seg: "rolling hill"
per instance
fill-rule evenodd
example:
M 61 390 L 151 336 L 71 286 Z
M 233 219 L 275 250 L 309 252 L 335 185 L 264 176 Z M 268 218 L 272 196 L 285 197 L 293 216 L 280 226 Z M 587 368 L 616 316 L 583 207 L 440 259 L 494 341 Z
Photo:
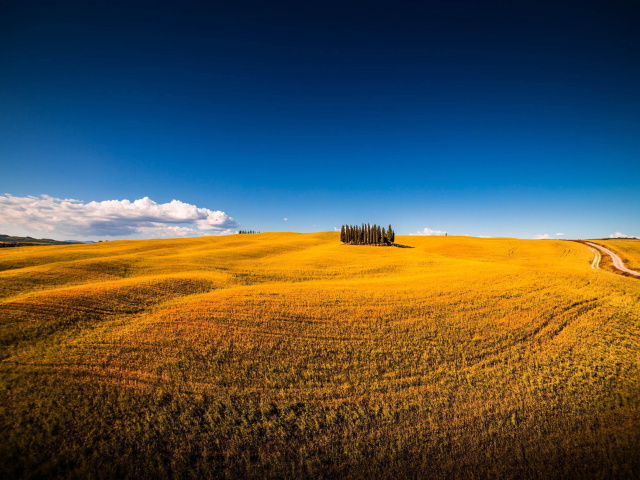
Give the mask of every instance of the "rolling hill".
M 5 246 L 24 246 L 57 245 L 87 243 L 94 243 L 92 242 L 86 242 L 73 240 L 61 241 L 50 239 L 38 239 L 31 237 L 24 237 L 0 234 L 0 247 Z
M 372 478 L 631 478 L 640 468 L 640 281 L 590 267 L 592 251 L 575 242 L 457 237 L 396 237 L 408 249 L 341 245 L 335 232 L 312 234 L 276 233 L 0 249 L 0 473 L 3 478 L 65 477 L 70 478 Z M 640 243 L 606 243 L 630 259 L 640 259 Z

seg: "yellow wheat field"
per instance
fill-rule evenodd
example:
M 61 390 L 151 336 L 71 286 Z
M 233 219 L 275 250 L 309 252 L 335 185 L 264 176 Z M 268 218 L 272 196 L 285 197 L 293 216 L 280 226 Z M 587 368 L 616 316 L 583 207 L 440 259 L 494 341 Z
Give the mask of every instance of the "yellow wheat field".
M 60 476 L 78 478 L 151 477 L 170 478 L 633 478 L 640 468 L 640 281 L 591 267 L 592 253 L 587 246 L 574 242 L 458 237 L 397 237 L 406 248 L 341 245 L 335 232 L 311 234 L 273 233 L 189 239 L 107 242 L 88 245 L 25 247 L 0 250 L 1 431 L 0 460 L 3 478 Z M 617 240 L 606 244 L 638 267 L 640 242 Z

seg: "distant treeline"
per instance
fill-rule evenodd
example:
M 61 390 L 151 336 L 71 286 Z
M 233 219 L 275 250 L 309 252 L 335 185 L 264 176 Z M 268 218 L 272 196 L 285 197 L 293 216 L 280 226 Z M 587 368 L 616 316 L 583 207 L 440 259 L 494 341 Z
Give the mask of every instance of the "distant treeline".
M 247 230 L 240 230 L 239 229 L 238 234 L 253 234 L 260 233 L 259 231 Z
M 360 226 L 356 226 L 342 225 L 340 238 L 343 243 L 354 245 L 393 245 L 395 241 L 395 233 L 390 224 L 387 229 L 385 229 L 377 225 L 363 224 Z
M 14 242 L 8 243 L 0 242 L 0 248 L 12 247 L 29 246 L 36 245 L 38 244 L 30 243 L 24 243 Z

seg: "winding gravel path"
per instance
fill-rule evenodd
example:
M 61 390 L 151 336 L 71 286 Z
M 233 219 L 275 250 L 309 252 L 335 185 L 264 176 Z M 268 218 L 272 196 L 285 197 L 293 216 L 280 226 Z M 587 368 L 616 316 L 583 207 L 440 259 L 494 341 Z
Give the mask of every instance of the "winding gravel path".
M 614 267 L 619 270 L 624 272 L 635 276 L 640 277 L 640 272 L 635 271 L 630 269 L 625 266 L 623 262 L 618 255 L 613 252 L 605 247 L 594 243 L 585 241 L 584 243 L 605 253 L 612 258 Z M 599 257 L 597 263 L 595 258 L 591 268 L 595 268 L 594 265 L 597 267 L 599 263 Z

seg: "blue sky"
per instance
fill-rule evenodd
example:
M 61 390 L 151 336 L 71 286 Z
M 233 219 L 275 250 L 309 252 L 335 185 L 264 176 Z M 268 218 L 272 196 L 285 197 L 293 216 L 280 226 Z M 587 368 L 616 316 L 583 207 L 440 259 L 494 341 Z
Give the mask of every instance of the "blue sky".
M 0 192 L 13 195 L 0 200 L 0 231 L 58 238 L 115 238 L 171 235 L 160 224 L 186 229 L 181 234 L 220 234 L 240 228 L 264 231 L 327 231 L 346 223 L 392 223 L 398 234 L 416 233 L 426 228 L 458 234 L 531 238 L 537 235 L 563 233 L 568 237 L 602 237 L 617 232 L 640 236 L 640 36 L 638 12 L 621 4 L 585 2 L 230 2 L 188 3 L 114 1 L 102 5 L 62 2 L 3 2 L 0 11 Z M 157 205 L 180 201 L 167 208 L 141 201 L 137 206 L 79 207 L 92 202 L 136 200 L 148 197 Z M 63 208 L 60 201 L 32 202 L 41 195 L 83 201 Z

